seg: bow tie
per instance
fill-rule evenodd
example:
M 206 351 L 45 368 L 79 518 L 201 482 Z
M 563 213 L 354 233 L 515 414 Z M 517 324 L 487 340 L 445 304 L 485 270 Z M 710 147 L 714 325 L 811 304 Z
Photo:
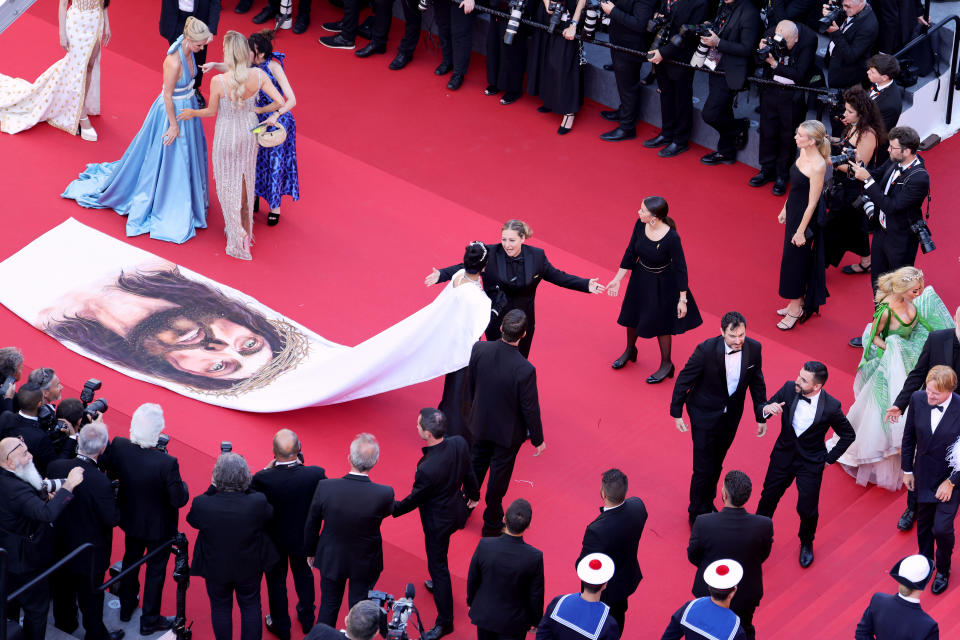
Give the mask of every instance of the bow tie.
M 735 350 L 732 350 L 726 353 L 726 355 L 731 355 L 736 354 L 741 352 L 740 348 Z
M 879 86 L 875 83 L 871 85 L 872 90 L 876 92 L 879 92 L 880 90 Z
M 799 396 L 799 400 L 803 401 L 809 404 L 811 403 L 811 399 L 807 397 L 803 396 Z
M 945 408 L 941 405 L 937 405 L 932 408 L 935 410 L 937 410 L 941 412 L 944 412 Z

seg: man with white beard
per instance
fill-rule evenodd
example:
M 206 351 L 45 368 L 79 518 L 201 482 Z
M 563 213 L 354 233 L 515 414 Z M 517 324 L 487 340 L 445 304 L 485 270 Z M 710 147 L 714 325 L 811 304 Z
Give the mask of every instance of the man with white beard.
M 53 492 L 47 491 L 51 488 L 49 480 L 46 484 L 33 463 L 33 459 L 22 439 L 13 437 L 0 439 L 0 546 L 8 551 L 9 571 L 8 590 L 12 592 L 29 581 L 52 564 L 52 529 L 49 525 L 58 517 L 67 503 L 73 498 L 72 490 L 83 481 L 83 470 L 79 467 L 72 469 L 60 488 Z M 45 635 L 50 599 L 49 586 L 45 579 L 16 598 L 24 613 L 23 625 L 26 640 L 42 640 Z

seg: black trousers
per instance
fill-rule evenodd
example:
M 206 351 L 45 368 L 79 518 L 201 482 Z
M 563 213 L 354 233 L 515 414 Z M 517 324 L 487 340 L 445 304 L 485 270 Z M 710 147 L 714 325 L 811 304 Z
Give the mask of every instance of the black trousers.
M 934 561 L 938 572 L 949 574 L 951 569 L 951 557 L 955 542 L 954 522 L 956 517 L 960 501 L 955 494 L 948 503 L 937 502 L 933 503 L 927 502 L 918 503 L 917 529 L 919 553 Z
M 78 625 L 78 604 L 85 632 L 84 640 L 101 640 L 107 637 L 107 631 L 103 623 L 104 592 L 93 588 L 101 583 L 104 571 L 99 572 L 96 586 L 90 576 L 61 570 L 52 577 L 51 586 L 54 622 L 57 627 L 64 630 L 75 630 Z
M 311 9 L 312 0 L 300 0 L 298 5 L 297 16 L 301 17 L 309 18 Z M 275 14 L 279 14 L 280 10 L 281 0 L 268 0 L 268 6 L 272 9 Z
M 141 605 L 142 611 L 141 620 L 148 623 L 156 622 L 161 616 L 161 600 L 169 553 L 160 553 L 146 562 L 144 591 Z M 125 549 L 122 564 L 124 568 L 141 559 L 144 555 L 165 544 L 168 540 L 147 540 L 125 535 Z M 133 612 L 137 607 L 137 597 L 140 590 L 139 571 L 134 571 L 120 582 L 119 597 L 121 604 L 121 612 Z
M 525 634 L 515 635 L 503 634 L 477 627 L 477 640 L 525 640 Z
M 901 242 L 892 242 L 887 231 L 878 225 L 873 233 L 873 239 L 871 247 L 871 279 L 875 291 L 878 278 L 883 274 L 905 266 L 914 266 L 920 241 L 911 233 L 910 241 L 905 245 Z
M 824 465 L 815 465 L 805 461 L 794 453 L 793 460 L 786 464 L 776 463 L 772 457 L 765 477 L 760 499 L 757 509 L 757 514 L 772 518 L 779 502 L 786 490 L 796 480 L 798 498 L 796 510 L 800 518 L 799 537 L 802 544 L 812 544 L 815 536 L 819 515 L 818 510 L 820 490 Z
M 504 44 L 503 39 L 507 23 L 507 19 L 496 16 L 491 16 L 491 24 L 488 30 L 486 49 L 486 71 L 488 84 L 508 93 L 523 93 L 523 78 L 526 65 L 527 47 L 527 34 L 525 27 L 521 26 L 510 45 Z
M 606 599 L 602 593 L 601 595 L 601 601 L 607 604 L 610 608 L 610 616 L 617 622 L 619 629 L 619 636 L 622 637 L 624 632 L 625 618 L 625 614 L 628 608 L 628 599 L 613 602 Z
M 758 604 L 754 602 L 744 603 L 737 602 L 735 598 L 731 604 L 730 609 L 739 616 L 741 625 L 748 640 L 754 640 L 756 635 L 755 628 L 753 624 L 753 620 Z
M 203 77 L 202 65 L 206 62 L 207 51 L 207 47 L 205 47 L 194 54 L 194 59 L 197 66 L 197 74 L 195 80 L 194 87 L 199 94 L 201 89 Z M 187 18 L 195 14 L 191 12 L 185 12 L 178 9 L 177 27 L 176 32 L 178 35 L 182 33 Z M 167 41 L 172 45 L 176 39 Z M 197 18 L 206 21 L 206 18 Z
M 321 573 L 320 587 L 321 601 L 316 622 L 335 627 L 345 591 L 347 591 L 347 579 L 338 580 L 324 577 Z M 348 604 L 348 609 L 360 601 L 367 599 L 368 593 L 376 585 L 376 578 L 370 581 L 349 579 Z
M 437 0 L 433 5 L 434 17 L 437 24 L 443 60 L 452 63 L 454 74 L 466 74 L 469 64 L 472 51 L 472 36 L 473 22 L 475 13 L 465 14 L 463 10 L 448 0 Z
M 918 507 L 917 499 L 917 495 L 916 491 L 911 491 L 907 490 L 907 508 L 916 512 Z
M 693 118 L 693 83 L 695 73 L 693 69 L 682 68 L 669 64 L 659 64 L 656 69 L 657 83 L 659 88 L 662 124 L 661 135 L 680 146 L 688 143 L 691 135 Z
M 454 606 L 451 577 L 448 565 L 448 553 L 450 539 L 454 530 L 435 532 L 424 529 L 428 572 L 433 582 L 433 596 L 437 610 L 436 625 L 447 627 L 453 625 Z
M 485 501 L 486 505 L 483 515 L 483 526 L 487 529 L 502 529 L 504 513 L 502 503 L 508 489 L 519 447 L 504 447 L 483 439 L 475 443 L 472 449 L 472 465 L 479 484 L 483 483 L 484 478 L 489 470 L 490 476 L 487 486 Z
M 422 25 L 422 15 L 418 8 L 418 0 L 402 0 L 402 5 L 405 22 L 405 28 L 403 37 L 397 51 L 411 57 L 419 41 Z
M 19 614 L 15 613 L 19 607 L 23 612 L 23 628 L 25 640 L 45 640 L 47 622 L 50 605 L 50 594 L 49 585 L 47 580 L 43 580 L 19 596 L 12 602 L 7 604 L 5 615 L 12 619 L 19 619 Z M 40 571 L 23 574 L 7 573 L 8 583 L 7 594 L 11 593 L 36 577 Z
M 690 487 L 688 512 L 692 517 L 716 511 L 714 502 L 726 455 L 735 438 L 740 418 L 724 414 L 714 423 L 707 425 L 691 424 L 690 430 L 693 446 L 693 466 Z
M 635 130 L 640 114 L 640 103 L 641 81 L 643 77 L 642 70 L 644 59 L 634 55 L 630 55 L 615 51 L 611 51 L 613 69 L 620 101 L 619 111 L 620 115 L 620 127 L 626 131 Z
M 760 91 L 759 152 L 759 160 L 762 171 L 784 180 L 789 179 L 789 170 L 796 157 L 797 150 L 794 138 L 796 129 L 804 118 L 806 109 L 801 92 L 773 87 L 763 86 Z
M 290 631 L 291 627 L 291 619 L 289 615 L 287 591 L 287 576 L 288 566 L 293 575 L 294 585 L 298 600 L 296 609 L 298 619 L 310 626 L 313 626 L 315 610 L 315 588 L 313 576 L 305 556 L 286 553 L 266 575 L 269 609 L 273 626 L 280 632 Z
M 235 595 L 240 612 L 240 640 L 261 640 L 263 627 L 260 588 L 261 579 L 259 575 L 255 580 L 243 582 L 229 582 L 223 583 L 207 580 L 205 583 L 211 606 L 211 622 L 216 640 L 233 640 L 233 600 Z
M 730 157 L 736 156 L 736 143 L 737 125 L 733 110 L 733 104 L 736 92 L 727 85 L 725 77 L 721 76 L 709 75 L 709 94 L 702 110 L 702 117 L 704 122 L 716 130 L 720 136 L 717 145 L 717 152 Z

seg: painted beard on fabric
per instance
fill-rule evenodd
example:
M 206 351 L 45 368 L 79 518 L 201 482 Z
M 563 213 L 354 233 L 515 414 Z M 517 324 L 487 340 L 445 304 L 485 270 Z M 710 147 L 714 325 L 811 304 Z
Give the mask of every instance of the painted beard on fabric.
M 34 489 L 39 490 L 41 489 L 43 483 L 43 479 L 39 472 L 36 468 L 32 460 L 20 465 L 13 469 L 12 473 L 22 480 L 31 485 Z

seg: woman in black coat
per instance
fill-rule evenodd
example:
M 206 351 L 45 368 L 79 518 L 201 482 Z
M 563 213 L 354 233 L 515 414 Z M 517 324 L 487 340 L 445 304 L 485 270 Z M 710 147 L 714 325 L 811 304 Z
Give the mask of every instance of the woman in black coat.
M 538 285 L 544 280 L 565 288 L 597 294 L 604 290 L 596 277 L 590 280 L 568 274 L 554 267 L 546 257 L 543 249 L 525 245 L 525 241 L 532 235 L 532 230 L 525 222 L 518 220 L 508 220 L 502 227 L 500 244 L 486 245 L 489 252 L 489 257 L 483 276 L 483 287 L 492 302 L 493 311 L 490 323 L 485 333 L 488 340 L 500 340 L 500 324 L 502 316 L 511 309 L 521 309 L 526 313 L 528 322 L 526 334 L 520 342 L 518 348 L 525 357 L 529 356 L 535 325 L 534 301 Z M 435 269 L 424 279 L 427 286 L 448 280 L 463 267 L 462 263 L 439 270 Z

